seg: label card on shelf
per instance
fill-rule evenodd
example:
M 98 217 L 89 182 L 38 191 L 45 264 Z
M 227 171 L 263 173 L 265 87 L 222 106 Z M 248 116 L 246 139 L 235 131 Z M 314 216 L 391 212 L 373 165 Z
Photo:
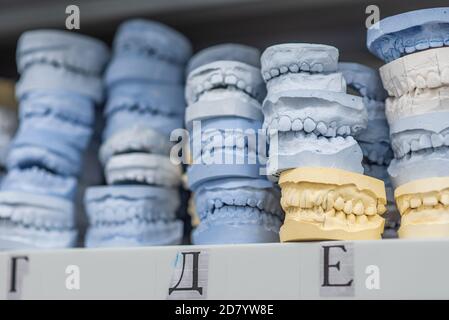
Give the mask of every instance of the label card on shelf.
M 7 274 L 7 300 L 17 300 L 21 299 L 22 291 L 23 280 L 29 270 L 29 257 L 25 255 L 13 255 L 9 257 L 9 264 Z
M 354 246 L 352 242 L 324 242 L 320 244 L 320 296 L 325 297 L 353 297 L 355 293 L 354 274 Z
M 168 290 L 167 299 L 173 300 L 184 299 L 207 299 L 207 291 L 209 271 L 209 252 L 204 249 L 197 250 L 185 250 L 177 252 L 169 288 Z

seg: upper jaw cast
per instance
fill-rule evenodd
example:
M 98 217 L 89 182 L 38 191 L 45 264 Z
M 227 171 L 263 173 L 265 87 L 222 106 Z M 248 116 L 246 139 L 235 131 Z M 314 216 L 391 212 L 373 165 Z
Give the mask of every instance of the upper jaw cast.
M 303 166 L 313 166 L 313 162 L 306 159 L 321 159 L 320 163 L 324 166 L 336 167 L 346 170 L 363 173 L 363 168 L 361 163 L 363 155 L 360 148 L 352 137 L 359 133 L 367 127 L 368 114 L 361 97 L 346 94 L 346 82 L 342 74 L 337 72 L 338 68 L 338 50 L 333 47 L 323 45 L 303 44 L 286 44 L 269 47 L 263 54 L 261 59 L 263 76 L 267 84 L 267 95 L 262 108 L 265 117 L 264 128 L 270 132 L 270 141 L 273 134 L 277 134 L 279 141 L 279 147 L 277 151 L 272 148 L 273 144 L 270 142 L 270 174 L 276 175 L 283 170 Z M 275 173 L 272 164 L 275 157 L 278 161 L 277 165 L 279 170 Z M 308 144 L 309 139 L 320 143 Z

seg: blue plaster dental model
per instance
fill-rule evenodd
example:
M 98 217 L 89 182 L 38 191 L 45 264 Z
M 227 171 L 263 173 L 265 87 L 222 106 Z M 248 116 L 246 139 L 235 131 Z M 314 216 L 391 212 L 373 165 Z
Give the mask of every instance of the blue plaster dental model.
M 184 88 L 184 67 L 191 54 L 190 42 L 176 31 L 157 22 L 144 20 L 130 20 L 120 26 L 114 40 L 114 53 L 104 78 L 108 96 L 104 113 L 106 124 L 103 133 L 103 142 L 99 151 L 99 158 L 104 168 L 107 186 L 89 188 L 85 195 L 84 201 L 90 224 L 85 241 L 87 247 L 120 246 L 164 245 L 181 244 L 183 234 L 183 223 L 175 218 L 180 202 L 177 187 L 181 184 L 182 168 L 172 163 L 169 156 L 173 143 L 169 140 L 172 131 L 183 127 L 183 119 L 185 111 Z
M 182 239 L 183 225 L 181 221 L 176 219 L 176 212 L 180 204 L 179 193 L 174 189 L 147 186 L 129 185 L 121 185 L 119 186 L 110 186 L 90 187 L 86 192 L 84 201 L 90 224 L 86 237 L 86 247 L 93 247 L 162 245 L 179 244 Z
M 36 248 L 61 248 L 70 247 L 75 244 L 77 233 L 75 229 L 73 202 L 56 196 L 45 195 L 16 191 L 1 191 L 0 196 L 0 250 L 10 250 Z
M 283 220 L 283 213 L 279 203 L 280 192 L 266 179 L 259 179 L 237 178 L 212 180 L 202 184 L 195 191 L 196 209 L 201 222 L 194 231 L 192 237 L 195 244 L 253 243 L 274 242 L 279 242 L 279 229 Z
M 396 231 L 399 225 L 400 217 L 394 202 L 393 190 L 387 170 L 388 166 L 393 158 L 393 153 L 390 146 L 389 127 L 385 115 L 385 101 L 387 94 L 384 89 L 378 72 L 370 67 L 356 63 L 347 63 L 343 62 L 339 64 L 339 70 L 343 75 L 346 81 L 348 87 L 358 92 L 362 97 L 368 112 L 368 122 L 367 129 L 363 131 L 357 136 L 357 140 L 361 147 L 364 155 L 362 164 L 363 164 L 365 174 L 384 181 L 387 195 L 387 211 L 384 216 L 386 220 L 383 238 L 390 238 L 397 237 Z
M 441 7 L 412 11 L 385 18 L 372 26 L 368 29 L 367 38 L 367 46 L 370 52 L 387 63 L 406 55 L 437 47 L 449 46 L 449 7 Z
M 167 26 L 157 22 L 147 20 L 136 19 L 125 22 L 118 29 L 114 42 L 114 56 L 107 70 L 105 80 L 108 87 L 119 81 L 126 79 L 133 80 L 146 80 L 159 83 L 182 84 L 184 79 L 184 67 L 192 52 L 190 42 L 181 34 Z
M 372 53 L 388 63 L 380 68 L 382 82 L 390 97 L 386 100 L 385 111 L 390 129 L 390 136 L 394 157 L 388 169 L 392 183 L 395 188 L 394 196 L 401 216 L 401 226 L 398 232 L 400 238 L 449 237 L 449 216 L 447 208 L 449 204 L 449 196 L 446 192 L 449 188 L 449 138 L 449 110 L 447 106 L 449 99 L 449 7 L 413 11 L 386 18 L 368 30 L 367 46 Z
M 16 55 L 18 68 L 21 77 L 17 85 L 16 92 L 17 96 L 20 100 L 27 94 L 34 91 L 47 90 L 72 93 L 90 98 L 97 103 L 101 102 L 103 94 L 101 76 L 102 71 L 109 58 L 109 51 L 106 45 L 101 41 L 85 36 L 71 32 L 52 30 L 36 30 L 26 32 L 21 36 L 18 42 Z
M 324 45 L 293 43 L 277 45 L 267 48 L 261 56 L 262 73 L 267 84 L 267 96 L 263 104 L 264 122 L 264 129 L 274 131 L 278 138 L 277 149 L 271 142 L 268 169 L 270 175 L 276 176 L 284 170 L 298 167 L 317 166 L 338 168 L 363 174 L 362 159 L 362 152 L 354 137 L 367 127 L 367 112 L 361 98 L 346 93 L 346 84 L 342 74 L 337 72 L 338 52 L 336 48 Z M 277 159 L 275 164 L 272 159 Z
M 176 187 L 180 185 L 182 171 L 181 167 L 172 164 L 169 157 L 155 154 L 141 153 L 128 153 L 126 154 L 116 155 L 110 158 L 105 167 L 105 173 L 107 184 L 128 184 L 133 182 L 138 183 L 143 183 L 151 185 L 170 187 Z
M 7 154 L 6 163 L 9 171 L 3 181 L 0 196 L 0 214 L 1 223 L 0 249 L 72 247 L 75 243 L 77 234 L 75 225 L 74 200 L 76 189 L 76 178 L 81 170 L 83 153 L 89 143 L 94 122 L 95 104 L 102 102 L 103 94 L 101 75 L 109 56 L 108 50 L 105 44 L 92 38 L 70 32 L 51 30 L 38 30 L 24 33 L 19 39 L 17 51 L 17 65 L 21 77 L 16 87 L 16 95 L 20 103 L 20 125 Z
M 193 244 L 255 243 L 279 241 L 279 229 L 283 219 L 283 213 L 279 204 L 279 190 L 261 174 L 261 160 L 265 160 L 264 149 L 259 148 L 261 144 L 266 144 L 265 139 L 260 140 L 263 117 L 260 103 L 264 100 L 266 92 L 259 68 L 259 51 L 253 48 L 231 44 L 224 44 L 203 50 L 195 55 L 189 63 L 190 68 L 186 86 L 186 99 L 188 104 L 185 121 L 192 137 L 192 163 L 187 172 L 189 188 L 195 193 L 195 205 L 200 221 L 192 235 Z M 198 123 L 201 131 L 195 131 Z
M 240 44 L 230 43 L 225 43 L 209 47 L 200 51 L 191 57 L 188 63 L 187 70 L 187 75 L 193 70 L 199 67 L 212 62 L 225 60 L 230 61 L 238 61 L 257 68 L 260 69 L 260 51 L 256 48 Z

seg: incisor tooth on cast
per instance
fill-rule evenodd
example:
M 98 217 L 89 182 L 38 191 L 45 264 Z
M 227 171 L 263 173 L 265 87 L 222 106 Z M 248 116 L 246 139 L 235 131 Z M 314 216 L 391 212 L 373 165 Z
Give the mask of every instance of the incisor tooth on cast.
M 335 208 L 336 209 L 340 211 L 343 210 L 343 209 L 345 205 L 344 199 L 342 197 L 338 197 L 334 204 Z
M 353 206 L 352 201 L 353 200 L 349 200 L 348 202 L 347 200 L 344 206 L 343 210 L 346 214 L 350 214 L 352 211 Z
M 358 201 L 354 207 L 353 209 L 353 213 L 357 215 L 360 215 L 364 213 L 364 207 L 362 202 L 360 201 Z
M 424 206 L 434 206 L 438 204 L 438 201 L 436 197 L 434 196 L 427 196 L 423 198 L 423 202 Z

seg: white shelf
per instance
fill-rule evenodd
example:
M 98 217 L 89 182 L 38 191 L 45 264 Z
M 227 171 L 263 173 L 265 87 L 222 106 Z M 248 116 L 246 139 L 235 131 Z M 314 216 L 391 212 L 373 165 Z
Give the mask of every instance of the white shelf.
M 0 299 L 166 299 L 171 280 L 173 286 L 180 277 L 174 275 L 176 254 L 181 251 L 200 251 L 200 280 L 209 279 L 201 284 L 208 299 L 314 299 L 321 298 L 376 299 L 449 299 L 449 240 L 412 241 L 408 240 L 383 240 L 376 241 L 243 245 L 154 247 L 121 249 L 74 249 L 68 250 L 5 252 L 0 254 Z M 346 253 L 339 248 L 331 248 L 329 265 L 340 261 L 340 271 L 330 267 L 330 283 L 344 283 L 353 278 L 351 286 L 342 289 L 323 287 L 323 247 L 328 245 L 345 245 Z M 70 290 L 66 288 L 66 267 L 75 264 L 79 269 L 80 290 Z M 28 262 L 18 259 L 16 276 L 18 293 L 8 294 L 11 284 L 11 258 L 27 256 Z M 367 277 L 379 279 L 380 289 L 372 288 L 374 282 L 369 282 L 371 289 L 366 287 Z M 180 287 L 187 286 L 184 282 L 192 272 L 187 270 Z M 188 255 L 187 266 L 192 260 L 192 255 Z M 202 260 L 207 252 L 209 262 Z M 366 271 L 380 274 L 369 276 Z M 201 269 L 204 264 L 209 268 Z

